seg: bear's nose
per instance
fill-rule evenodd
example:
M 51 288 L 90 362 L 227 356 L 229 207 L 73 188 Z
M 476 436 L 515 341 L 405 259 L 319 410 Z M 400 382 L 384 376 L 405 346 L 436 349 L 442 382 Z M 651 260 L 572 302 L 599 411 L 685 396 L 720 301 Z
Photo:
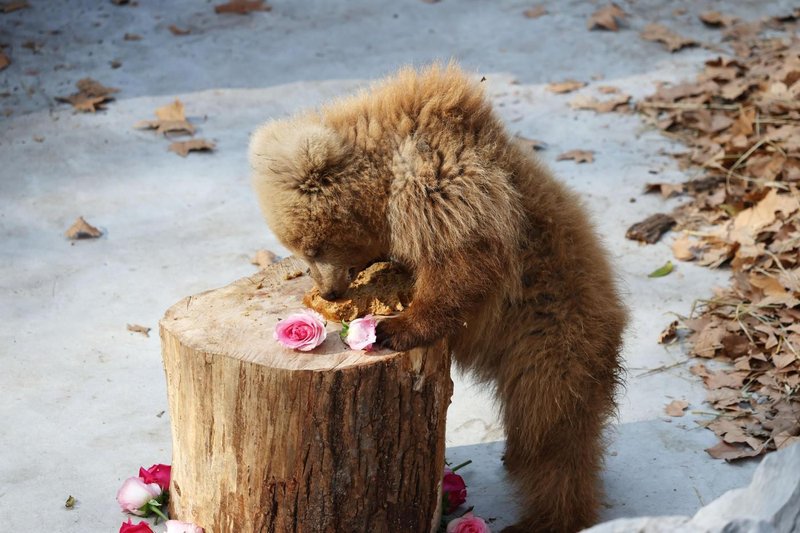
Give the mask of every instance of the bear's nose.
M 322 298 L 329 301 L 334 300 L 339 297 L 339 295 L 337 291 L 333 290 L 330 290 L 326 292 L 321 294 Z

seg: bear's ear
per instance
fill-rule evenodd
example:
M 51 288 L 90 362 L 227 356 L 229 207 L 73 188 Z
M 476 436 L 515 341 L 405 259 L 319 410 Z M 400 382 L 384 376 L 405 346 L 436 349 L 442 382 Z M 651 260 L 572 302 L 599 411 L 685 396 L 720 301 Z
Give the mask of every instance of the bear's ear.
M 268 188 L 277 186 L 284 190 L 295 190 L 305 193 L 317 193 L 331 183 L 331 179 L 346 157 L 346 149 L 339 135 L 332 129 L 310 118 L 301 118 L 268 122 L 257 130 L 251 138 L 249 153 L 250 162 L 255 174 L 253 178 L 257 185 Z

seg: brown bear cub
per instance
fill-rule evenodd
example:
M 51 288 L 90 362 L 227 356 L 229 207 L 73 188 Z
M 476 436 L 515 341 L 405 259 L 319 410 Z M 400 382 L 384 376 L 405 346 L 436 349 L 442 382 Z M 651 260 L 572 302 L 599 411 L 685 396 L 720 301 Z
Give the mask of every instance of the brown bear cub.
M 306 262 L 317 285 L 326 300 L 342 295 L 354 274 L 375 260 L 390 258 L 406 267 L 415 279 L 412 305 L 398 316 L 378 323 L 378 341 L 400 352 L 449 336 L 456 363 L 495 385 L 507 436 L 505 464 L 523 502 L 521 522 L 506 531 L 535 532 L 574 532 L 596 522 L 600 495 L 599 472 L 602 464 L 604 423 L 615 408 L 614 397 L 620 374 L 620 347 L 626 317 L 606 254 L 576 195 L 565 188 L 524 148 L 513 141 L 496 115 L 479 84 L 454 65 L 404 70 L 360 94 L 298 117 L 266 123 L 253 136 L 250 149 L 254 186 L 270 228 L 287 248 Z

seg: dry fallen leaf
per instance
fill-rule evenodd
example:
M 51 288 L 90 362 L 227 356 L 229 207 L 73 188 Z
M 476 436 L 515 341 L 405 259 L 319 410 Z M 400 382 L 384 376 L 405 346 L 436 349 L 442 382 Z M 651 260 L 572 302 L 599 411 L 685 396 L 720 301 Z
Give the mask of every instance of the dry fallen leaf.
M 707 388 L 713 390 L 724 388 L 733 389 L 740 389 L 747 378 L 748 372 L 741 372 L 717 371 L 715 372 L 707 370 L 703 364 L 692 367 L 692 373 L 701 376 Z
M 527 138 L 517 134 L 514 137 L 517 141 L 525 147 L 531 150 L 538 151 L 543 150 L 547 148 L 547 143 L 540 140 Z
M 648 24 L 640 34 L 641 38 L 651 41 L 661 42 L 671 52 L 679 50 L 685 47 L 695 46 L 699 43 L 691 39 L 683 37 L 673 32 L 664 26 L 659 24 Z
M 142 36 L 138 34 L 132 33 L 125 33 L 124 36 L 124 40 L 127 41 L 138 41 L 142 40 Z
M 708 11 L 700 14 L 699 19 L 705 24 L 712 27 L 725 27 L 733 25 L 737 21 L 736 17 L 724 15 L 716 11 Z
M 74 508 L 74 507 L 76 503 L 76 499 L 71 495 L 69 495 L 65 502 L 65 508 L 70 509 Z
M 190 151 L 213 151 L 215 147 L 214 143 L 204 139 L 195 139 L 187 141 L 175 142 L 169 146 L 169 150 L 174 152 L 182 157 L 186 157 Z
M 568 93 L 578 89 L 586 86 L 588 83 L 569 79 L 562 82 L 553 83 L 547 84 L 547 89 L 552 92 L 559 94 Z
M 152 328 L 134 324 L 127 324 L 127 330 L 131 332 L 143 334 L 144 336 L 149 337 L 149 332 Z
M 85 78 L 78 81 L 76 84 L 78 92 L 65 97 L 56 97 L 56 100 L 70 104 L 77 110 L 84 112 L 93 112 L 104 109 L 106 103 L 114 99 L 111 95 L 119 91 L 119 89 L 104 86 L 100 83 L 90 78 Z
M 183 104 L 179 99 L 175 99 L 173 102 L 164 106 L 160 107 L 155 110 L 155 114 L 160 121 L 186 121 L 185 108 Z
M 670 230 L 676 223 L 675 219 L 671 216 L 662 213 L 658 213 L 650 216 L 643 220 L 630 226 L 627 230 L 625 235 L 628 239 L 646 243 L 653 244 L 659 240 L 663 234 Z
M 764 23 L 760 19 L 752 22 L 740 22 L 724 30 L 724 34 L 727 39 L 738 41 L 743 44 L 747 41 L 755 39 L 764 28 Z
M 714 458 L 729 461 L 756 456 L 761 454 L 763 450 L 754 450 L 746 446 L 735 446 L 722 441 L 721 440 L 718 444 L 705 450 L 710 455 Z
M 165 134 L 170 133 L 194 135 L 195 129 L 186 118 L 184 104 L 177 99 L 170 104 L 158 108 L 154 111 L 158 120 L 144 121 L 137 122 L 133 127 L 139 129 L 155 129 L 160 133 Z
M 168 27 L 169 31 L 174 35 L 179 36 L 183 36 L 187 35 L 191 33 L 191 29 L 182 29 L 177 26 L 173 24 Z
M 647 193 L 659 192 L 664 199 L 683 194 L 686 190 L 685 184 L 681 183 L 646 183 L 644 192 Z
M 30 5 L 27 1 L 23 0 L 17 0 L 8 2 L 0 3 L 0 10 L 4 13 L 9 13 L 30 7 Z
M 660 344 L 671 344 L 675 342 L 678 338 L 678 331 L 677 331 L 679 324 L 679 320 L 674 320 L 660 333 L 657 342 Z
M 73 240 L 83 239 L 98 238 L 102 235 L 102 231 L 88 223 L 81 215 L 76 220 L 65 233 L 66 237 Z
M 696 253 L 695 244 L 688 235 L 682 235 L 673 242 L 671 246 L 673 254 L 676 259 L 683 261 L 693 261 L 696 257 Z
M 621 108 L 628 109 L 628 104 L 631 100 L 631 96 L 626 94 L 616 94 L 605 100 L 599 100 L 587 95 L 578 95 L 569 102 L 570 107 L 574 109 L 584 109 L 593 110 L 600 113 L 605 113 L 615 111 Z
M 603 29 L 616 32 L 619 28 L 619 22 L 625 20 L 627 15 L 616 3 L 611 3 L 594 12 L 587 24 L 588 29 Z
M 729 237 L 736 242 L 743 244 L 752 243 L 760 231 L 775 221 L 777 212 L 786 215 L 790 215 L 800 209 L 800 201 L 797 196 L 786 194 L 780 194 L 774 189 L 770 189 L 767 195 L 753 207 L 743 210 L 736 215 Z
M 685 415 L 684 410 L 688 407 L 689 403 L 685 401 L 681 400 L 674 400 L 665 407 L 665 413 L 672 417 L 681 417 Z
M 257 265 L 261 270 L 279 261 L 281 259 L 275 254 L 271 250 L 262 249 L 257 251 L 254 257 L 251 261 L 251 264 Z
M 0 51 L 0 71 L 1 71 L 10 65 L 10 60 L 8 56 L 1 50 Z
M 577 163 L 593 163 L 594 159 L 594 151 L 590 150 L 571 150 L 566 152 L 559 154 L 556 159 L 557 161 L 566 160 L 573 160 Z
M 523 14 L 526 18 L 535 19 L 547 14 L 546 8 L 542 5 L 537 5 L 533 7 L 525 10 Z
M 262 0 L 232 0 L 223 4 L 219 4 L 214 7 L 215 13 L 220 14 L 230 13 L 235 14 L 245 15 L 252 12 L 259 11 L 268 12 L 273 8 Z

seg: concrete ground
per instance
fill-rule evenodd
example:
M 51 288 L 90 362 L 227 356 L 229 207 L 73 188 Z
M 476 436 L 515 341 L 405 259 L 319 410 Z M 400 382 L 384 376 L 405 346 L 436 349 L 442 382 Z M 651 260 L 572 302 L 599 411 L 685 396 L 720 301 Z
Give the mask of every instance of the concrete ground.
M 88 0 L 30 0 L 31 8 L 0 16 L 0 43 L 13 63 L 0 73 L 0 109 L 11 112 L 0 119 L 0 378 L 0 515 L 4 531 L 115 531 L 123 518 L 113 497 L 122 480 L 144 465 L 170 461 L 169 419 L 156 323 L 167 307 L 184 296 L 222 285 L 254 271 L 248 260 L 259 247 L 285 253 L 264 225 L 249 187 L 246 147 L 249 133 L 260 123 L 348 92 L 403 65 L 453 57 L 487 80 L 489 93 L 510 130 L 548 143 L 541 156 L 563 180 L 581 192 L 615 261 L 632 318 L 626 345 L 627 385 L 621 393 L 619 415 L 610 434 L 603 519 L 651 514 L 690 514 L 731 487 L 747 485 L 756 463 L 732 465 L 713 460 L 703 451 L 716 437 L 693 423 L 702 413 L 667 420 L 662 409 L 673 398 L 686 399 L 694 410 L 705 411 L 703 389 L 683 364 L 644 376 L 646 371 L 685 360 L 682 347 L 662 348 L 655 340 L 672 312 L 687 313 L 693 301 L 725 281 L 726 274 L 683 264 L 666 278 L 650 279 L 646 275 L 672 257 L 667 242 L 645 248 L 623 238 L 627 226 L 668 206 L 659 198 L 640 194 L 645 181 L 677 181 L 687 178 L 664 152 L 679 149 L 660 134 L 644 129 L 636 116 L 573 111 L 566 104 L 574 95 L 554 95 L 543 88 L 548 82 L 604 76 L 589 86 L 613 85 L 638 97 L 650 93 L 656 81 L 674 81 L 692 75 L 712 53 L 698 48 L 671 54 L 637 36 L 641 27 L 655 20 L 705 42 L 720 43 L 720 32 L 702 27 L 695 14 L 711 8 L 748 19 L 789 11 L 791 1 L 619 1 L 632 16 L 619 33 L 586 31 L 586 21 L 598 3 L 573 0 L 547 3 L 548 14 L 535 20 L 521 16 L 529 2 L 467 0 L 326 2 L 273 0 L 273 11 L 243 17 L 214 15 L 211 2 L 140 0 L 135 7 Z M 493 530 L 513 522 L 517 511 L 500 463 L 503 434 L 488 394 L 458 375 L 448 422 L 448 459 L 475 461 L 464 473 L 476 513 L 494 519 Z M 217 152 L 181 158 L 167 150 L 169 141 L 131 126 L 178 96 L 202 136 L 217 142 Z M 76 80 L 88 76 L 121 90 L 105 112 L 78 115 L 52 98 L 71 93 Z M 71 243 L 62 234 L 79 214 L 106 232 L 100 240 Z M 595 150 L 595 163 L 555 162 L 558 153 L 577 148 Z M 149 338 L 126 331 L 126 322 L 154 327 Z M 171 23 L 192 33 L 177 37 L 167 30 Z M 68 494 L 78 499 L 74 510 L 63 508 Z M 125 41 L 124 33 L 139 33 L 141 41 Z

